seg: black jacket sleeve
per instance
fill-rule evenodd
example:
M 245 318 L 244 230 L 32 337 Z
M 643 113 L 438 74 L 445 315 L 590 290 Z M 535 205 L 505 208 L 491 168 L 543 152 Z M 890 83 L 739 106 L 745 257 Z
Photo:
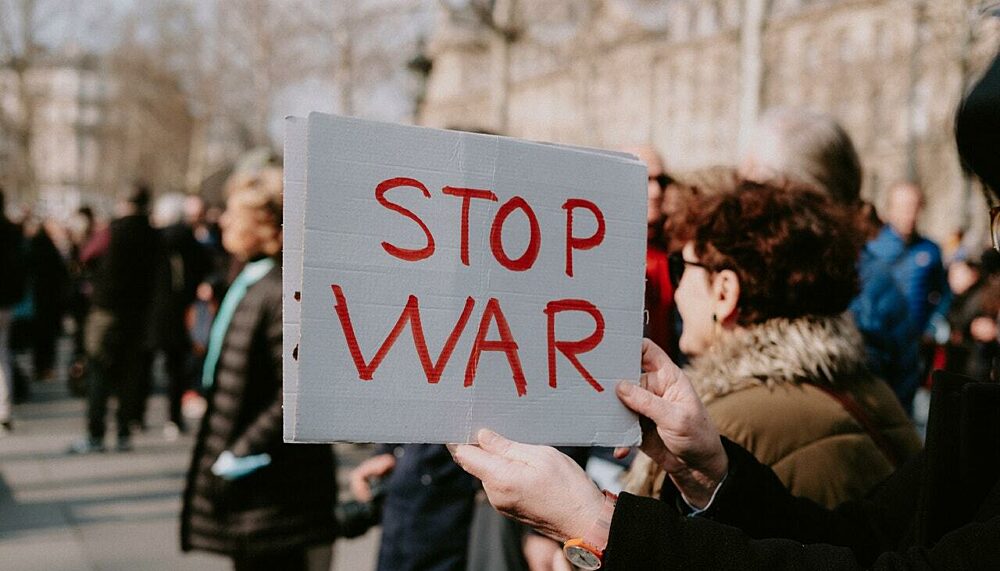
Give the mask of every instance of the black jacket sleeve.
M 711 569 L 715 570 L 744 569 L 792 570 L 809 569 L 821 570 L 972 569 L 998 568 L 1000 564 L 1000 517 L 964 526 L 945 536 L 931 549 L 913 548 L 903 551 L 886 551 L 869 564 L 860 560 L 851 548 L 819 543 L 806 544 L 790 539 L 753 539 L 739 529 L 706 519 L 680 517 L 659 500 L 622 494 L 612 522 L 610 539 L 604 567 L 609 571 L 626 570 Z
M 271 451 L 282 442 L 283 435 L 282 378 L 282 337 L 281 300 L 279 295 L 267 300 L 262 321 L 267 348 L 272 369 L 266 376 L 273 384 L 273 395 L 270 403 L 236 440 L 231 447 L 233 454 L 240 457 Z
M 674 506 L 679 498 L 675 489 L 666 490 L 662 501 L 622 494 L 614 514 L 606 556 L 607 570 L 682 569 L 843 569 L 978 568 L 1000 566 L 1000 517 L 964 526 L 938 540 L 932 549 L 913 548 L 897 552 L 898 546 L 905 544 L 916 508 L 916 500 L 922 469 L 922 458 L 904 467 L 862 501 L 850 502 L 833 511 L 790 495 L 770 469 L 757 462 L 747 451 L 727 441 L 723 441 L 730 458 L 730 474 L 705 517 L 684 518 Z

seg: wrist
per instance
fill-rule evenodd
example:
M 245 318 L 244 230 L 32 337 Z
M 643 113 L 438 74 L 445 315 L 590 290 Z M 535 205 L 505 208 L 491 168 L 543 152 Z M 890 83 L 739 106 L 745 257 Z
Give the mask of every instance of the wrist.
M 685 470 L 669 475 L 686 503 L 694 509 L 704 509 L 714 497 L 716 492 L 728 473 L 728 457 L 724 452 L 718 461 L 702 470 Z
M 600 505 L 596 515 L 590 519 L 591 523 L 585 532 L 581 535 L 576 535 L 564 543 L 563 552 L 566 558 L 579 569 L 598 569 L 602 566 L 603 558 L 609 539 L 611 522 L 617 502 L 617 495 L 606 491 L 601 494 Z
M 560 541 L 565 541 L 572 538 L 582 538 L 588 533 L 599 520 L 605 501 L 605 494 L 595 486 L 588 486 L 588 492 L 586 498 L 581 504 L 580 508 L 565 531 L 564 537 L 560 538 Z

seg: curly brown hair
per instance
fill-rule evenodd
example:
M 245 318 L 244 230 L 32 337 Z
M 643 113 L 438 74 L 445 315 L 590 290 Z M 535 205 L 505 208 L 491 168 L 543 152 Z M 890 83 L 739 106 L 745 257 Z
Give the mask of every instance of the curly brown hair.
M 863 239 L 851 216 L 844 208 L 810 187 L 766 184 L 742 181 L 733 192 L 710 196 L 698 196 L 687 202 L 682 222 L 672 228 L 678 240 L 692 243 L 701 263 L 714 272 L 729 269 L 737 274 L 741 289 L 737 322 L 743 326 L 781 317 L 790 318 L 837 315 L 845 311 L 858 290 L 857 260 Z

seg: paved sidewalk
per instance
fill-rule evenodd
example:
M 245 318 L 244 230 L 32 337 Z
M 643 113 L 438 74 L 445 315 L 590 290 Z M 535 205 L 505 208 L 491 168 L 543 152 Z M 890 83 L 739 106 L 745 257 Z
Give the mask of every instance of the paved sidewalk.
M 74 457 L 65 455 L 66 447 L 83 433 L 84 401 L 70 397 L 60 382 L 34 383 L 32 401 L 15 407 L 15 432 L 0 439 L 0 568 L 6 571 L 37 570 L 219 570 L 232 568 L 227 559 L 206 554 L 181 554 L 178 545 L 178 521 L 180 498 L 191 447 L 190 436 L 169 443 L 162 434 L 166 405 L 163 396 L 154 396 L 149 403 L 150 430 L 134 439 L 135 451 Z M 356 540 L 336 543 L 335 568 L 339 571 L 372 570 L 378 538 L 374 531 Z M 364 455 L 364 451 L 346 445 L 341 452 L 341 476 Z

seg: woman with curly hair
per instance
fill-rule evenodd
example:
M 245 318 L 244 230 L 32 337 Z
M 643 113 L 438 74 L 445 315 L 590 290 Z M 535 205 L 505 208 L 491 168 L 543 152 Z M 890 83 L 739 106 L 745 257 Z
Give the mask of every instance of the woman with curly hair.
M 888 385 L 868 373 L 860 334 L 845 311 L 858 290 L 857 256 L 862 240 L 850 214 L 827 197 L 808 188 L 742 182 L 734 192 L 692 198 L 672 232 L 685 246 L 671 257 L 671 277 L 676 285 L 675 299 L 684 322 L 679 348 L 692 359 L 686 372 L 723 435 L 750 450 L 763 463 L 771 466 L 792 493 L 831 506 L 862 496 L 921 448 L 916 432 Z M 629 490 L 647 495 L 658 494 L 663 473 L 642 456 L 633 467 Z

